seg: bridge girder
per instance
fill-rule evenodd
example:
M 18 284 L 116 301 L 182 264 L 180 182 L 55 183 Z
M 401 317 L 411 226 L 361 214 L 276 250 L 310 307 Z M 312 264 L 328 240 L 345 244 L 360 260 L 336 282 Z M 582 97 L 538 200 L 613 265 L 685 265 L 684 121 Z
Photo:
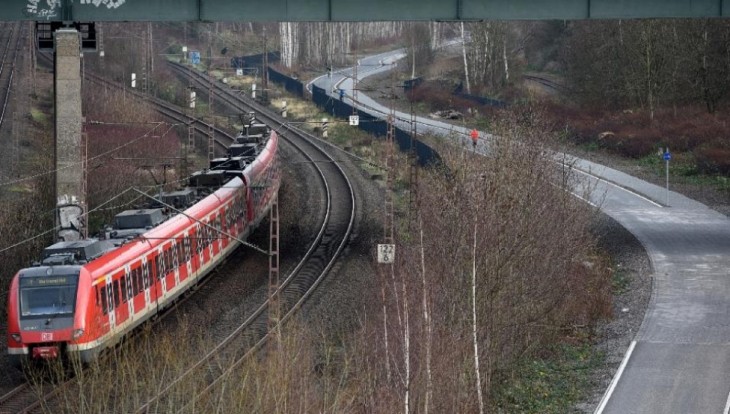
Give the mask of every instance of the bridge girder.
M 433 20 L 441 21 L 503 20 L 600 19 L 671 18 L 676 17 L 692 18 L 723 17 L 730 16 L 730 0 L 2 0 L 3 5 L 0 9 L 0 20 L 73 21 L 346 21 Z

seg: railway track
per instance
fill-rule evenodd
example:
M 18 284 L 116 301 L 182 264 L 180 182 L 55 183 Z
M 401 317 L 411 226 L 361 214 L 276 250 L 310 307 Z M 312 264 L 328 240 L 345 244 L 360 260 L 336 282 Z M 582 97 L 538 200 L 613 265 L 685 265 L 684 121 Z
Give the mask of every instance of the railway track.
M 0 63 L 0 87 L 2 91 L 0 94 L 0 126 L 1 128 L 6 117 L 7 109 L 11 92 L 12 84 L 15 73 L 16 64 L 19 53 L 20 41 L 22 37 L 22 27 L 20 23 L 13 23 L 11 30 L 3 30 L 8 33 L 8 36 Z
M 135 90 L 126 89 L 126 92 L 139 99 L 148 102 L 153 105 L 157 112 L 175 122 L 181 124 L 187 124 L 192 121 L 196 132 L 203 135 L 207 135 L 210 125 L 202 120 L 197 118 L 191 117 L 177 106 L 161 99 L 146 94 Z M 219 128 L 212 126 L 216 135 L 214 138 L 214 143 L 220 150 L 224 151 L 231 142 L 235 139 L 234 136 Z M 85 80 L 100 86 L 116 89 L 124 88 L 118 83 L 107 79 L 93 73 L 85 72 Z
M 558 93 L 564 93 L 569 91 L 569 88 L 562 84 L 541 76 L 536 75 L 532 75 L 524 74 L 523 79 L 540 84 Z
M 279 132 L 287 143 L 298 150 L 316 169 L 325 191 L 326 208 L 320 229 L 314 242 L 304 257 L 280 285 L 278 292 L 280 312 L 279 325 L 291 318 L 324 279 L 348 241 L 353 227 L 355 214 L 355 201 L 353 188 L 347 176 L 331 156 L 316 144 L 316 140 L 304 132 L 293 128 L 281 128 Z M 268 330 L 269 314 L 272 310 L 270 300 L 266 299 L 249 317 L 211 351 L 141 407 L 137 412 L 179 411 L 210 412 L 215 409 L 211 406 L 218 399 L 213 396 L 221 383 L 254 352 L 269 339 L 273 332 Z M 255 111 L 258 118 L 269 125 L 285 125 L 283 121 L 269 110 L 238 96 L 228 88 L 216 85 L 216 99 L 239 111 Z M 165 396 L 177 394 L 176 389 L 188 380 L 198 381 L 199 392 L 182 408 L 172 406 L 172 402 L 166 401 Z M 205 76 L 189 71 L 183 66 L 172 64 L 176 71 L 190 81 L 206 88 L 209 82 Z
M 326 208 L 321 218 L 322 224 L 313 244 L 299 263 L 281 284 L 278 292 L 281 312 L 280 323 L 284 323 L 297 311 L 322 281 L 336 261 L 349 239 L 353 226 L 355 214 L 355 202 L 353 188 L 346 175 L 331 156 L 316 144 L 317 139 L 301 131 L 291 128 L 279 128 L 283 140 L 301 154 L 318 172 L 318 178 L 324 188 Z M 165 403 L 164 396 L 173 390 L 177 384 L 202 372 L 201 396 L 208 393 L 237 365 L 269 339 L 268 322 L 270 306 L 268 298 L 251 315 L 214 349 L 157 395 L 153 396 L 139 411 L 157 410 Z M 216 85 L 218 100 L 239 111 L 255 111 L 258 118 L 271 126 L 283 125 L 283 121 L 271 112 L 239 97 L 231 91 Z M 126 90 L 131 94 L 152 104 L 158 112 L 180 123 L 194 122 L 197 131 L 207 134 L 208 124 L 198 120 L 192 120 L 180 109 L 174 105 L 139 92 Z M 64 384 L 39 398 L 35 396 L 31 403 L 23 403 L 26 407 L 16 412 L 34 412 L 53 406 L 53 401 L 68 384 Z M 105 87 L 121 88 L 120 84 L 86 72 L 86 80 Z M 235 138 L 216 127 L 216 145 L 226 147 Z M 207 82 L 201 74 L 189 73 L 190 79 L 207 87 Z M 201 409 L 201 400 L 194 399 L 191 406 Z M 28 395 L 28 388 L 17 391 L 17 395 Z M 224 365 L 219 364 L 223 358 L 229 362 Z
M 0 397 L 0 414 L 13 414 L 18 413 L 25 409 L 28 406 L 36 401 L 37 397 L 32 394 L 30 384 L 26 383 L 22 383 L 22 384 L 13 389 Z

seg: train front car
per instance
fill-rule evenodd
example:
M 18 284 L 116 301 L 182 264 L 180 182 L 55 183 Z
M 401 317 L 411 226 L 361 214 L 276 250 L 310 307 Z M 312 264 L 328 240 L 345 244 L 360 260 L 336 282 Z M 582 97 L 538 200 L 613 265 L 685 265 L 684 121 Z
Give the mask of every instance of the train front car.
M 62 241 L 45 248 L 36 266 L 20 270 L 12 280 L 7 304 L 8 326 L 8 353 L 18 366 L 22 361 L 55 359 L 65 355 L 80 341 L 90 341 L 91 331 L 87 321 L 93 320 L 95 298 L 90 297 L 91 287 L 91 280 L 85 265 L 114 247 L 111 243 L 94 239 L 77 241 Z
M 8 300 L 8 352 L 18 366 L 26 360 L 40 360 L 55 359 L 66 353 L 66 349 L 69 343 L 76 340 L 83 335 L 85 326 L 85 309 L 83 295 L 79 295 L 80 282 L 83 269 L 82 265 L 62 265 L 58 266 L 40 266 L 23 269 L 13 278 Z

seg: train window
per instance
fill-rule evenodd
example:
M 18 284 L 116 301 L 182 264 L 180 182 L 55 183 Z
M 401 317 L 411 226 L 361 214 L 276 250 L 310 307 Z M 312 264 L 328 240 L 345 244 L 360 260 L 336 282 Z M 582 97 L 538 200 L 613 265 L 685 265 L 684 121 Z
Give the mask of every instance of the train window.
M 131 283 L 132 287 L 132 296 L 136 296 L 140 289 L 138 285 L 138 280 L 136 276 L 136 269 L 131 269 L 130 274 Z
M 165 268 L 164 253 L 160 252 L 157 257 L 158 265 L 158 278 L 161 278 L 160 279 L 165 276 L 166 269 Z
M 142 290 L 144 285 L 143 282 L 143 277 L 142 270 L 141 266 L 135 269 L 135 274 L 137 281 L 138 292 Z
M 120 303 L 120 287 L 119 280 L 115 280 L 113 284 L 113 296 L 114 308 L 118 307 Z
M 127 279 L 126 276 L 122 276 L 119 281 L 120 285 L 121 295 L 121 303 L 126 303 L 128 298 L 128 290 L 126 282 Z
M 172 263 L 171 270 L 173 270 L 177 269 L 179 263 L 178 258 L 177 250 L 177 246 L 175 246 L 171 249 L 170 254 L 172 259 Z
M 130 279 L 129 284 L 131 287 L 131 293 L 130 297 L 135 297 L 138 292 L 137 280 L 135 276 L 135 269 L 131 269 L 129 276 Z
M 157 256 L 153 256 L 149 258 L 150 267 L 150 276 L 151 280 L 155 280 L 155 279 L 159 280 L 160 276 L 159 275 L 159 271 L 157 259 Z M 156 274 L 151 273 L 156 271 Z
M 109 310 L 108 306 L 106 289 L 107 290 L 106 286 L 102 286 L 100 290 L 100 294 L 102 310 L 103 314 L 107 314 Z
M 179 260 L 179 261 L 183 261 L 184 255 L 184 239 L 182 238 L 180 238 L 177 243 L 177 256 Z
M 168 273 L 170 268 L 170 264 L 168 250 L 164 250 L 162 256 L 162 258 L 164 262 L 164 274 L 166 274 Z
M 151 286 L 152 284 L 152 271 L 149 260 L 145 262 L 144 263 L 144 278 L 146 282 L 147 280 L 147 285 L 145 286 Z
M 184 240 L 185 256 L 184 254 L 185 260 L 185 261 L 189 261 L 191 257 L 191 240 L 189 236 L 186 236 Z
M 151 284 L 150 285 L 149 272 L 149 263 L 145 261 L 141 268 L 142 273 L 143 285 L 146 290 Z
M 245 205 L 244 198 L 242 195 L 238 198 L 237 205 L 237 212 L 238 216 L 243 217 L 245 214 Z
M 202 251 L 203 245 L 202 247 L 203 240 L 201 239 L 202 235 L 202 229 L 201 227 L 197 227 L 195 234 L 194 232 L 195 248 L 196 252 L 200 253 Z

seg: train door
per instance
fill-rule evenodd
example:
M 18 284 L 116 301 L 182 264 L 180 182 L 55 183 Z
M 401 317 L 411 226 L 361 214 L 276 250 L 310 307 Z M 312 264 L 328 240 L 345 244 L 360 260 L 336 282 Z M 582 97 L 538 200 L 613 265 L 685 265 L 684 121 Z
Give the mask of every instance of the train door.
M 113 287 L 115 322 L 118 325 L 122 325 L 130 316 L 129 310 L 127 304 L 126 305 L 127 299 L 125 281 L 125 270 L 117 272 L 112 278 L 113 280 Z
M 159 297 L 160 299 L 160 289 L 155 278 L 155 260 L 154 256 L 150 255 L 149 257 L 145 256 L 144 259 L 145 263 L 144 266 L 147 271 L 147 282 L 150 287 L 150 299 L 152 302 L 155 312 L 159 312 L 160 308 Z
M 167 297 L 168 287 L 165 275 L 165 265 L 164 260 L 163 251 L 162 247 L 158 247 L 157 254 L 156 263 L 157 261 L 157 267 L 156 271 L 157 273 L 157 277 L 161 287 L 163 299 Z
M 145 304 L 144 306 L 145 310 L 148 310 L 152 304 L 153 305 L 151 297 L 152 295 L 151 290 L 150 275 L 148 262 L 146 256 L 143 256 L 142 259 L 141 264 L 142 280 L 144 292 L 144 296 Z
M 203 255 L 204 247 L 204 236 L 202 230 L 203 228 L 200 223 L 196 223 L 196 250 L 198 254 L 198 262 L 195 270 L 198 272 L 204 263 L 204 253 Z
M 225 207 L 224 212 L 222 226 L 225 232 L 229 234 L 235 233 L 235 231 L 232 227 L 233 223 L 232 214 L 233 209 L 231 203 Z M 231 243 L 231 240 L 228 236 L 222 235 L 224 237 L 222 245 L 224 249 L 226 247 Z
M 111 274 L 106 276 L 105 284 L 106 290 L 106 296 L 108 311 L 109 329 L 111 333 L 116 327 L 116 321 L 114 305 L 114 299 L 113 278 Z
M 126 296 L 127 300 L 126 302 L 126 306 L 129 317 L 130 322 L 135 319 L 134 310 L 134 298 L 133 281 L 132 274 L 130 269 L 130 265 L 125 265 L 124 271 L 124 275 L 125 287 L 127 293 Z
M 218 236 L 217 232 L 214 230 L 215 226 L 215 220 L 211 217 L 207 222 L 208 226 L 206 226 L 207 235 L 208 235 L 207 239 L 208 253 L 208 261 L 212 261 L 214 257 L 214 249 L 215 241 Z
M 178 255 L 178 244 L 177 239 L 173 239 L 170 249 L 170 252 L 172 264 L 171 269 L 174 273 L 175 280 L 177 285 L 179 285 L 181 280 L 179 265 L 180 265 L 180 261 Z
M 187 276 L 189 277 L 193 276 L 192 256 L 192 252 L 191 239 L 188 231 L 184 232 L 184 256 L 186 271 Z
M 218 248 L 218 252 L 215 253 L 220 255 L 223 250 L 223 213 L 223 209 L 219 210 L 218 209 L 218 213 L 214 221 L 216 230 L 215 239 L 216 243 L 215 243 Z

